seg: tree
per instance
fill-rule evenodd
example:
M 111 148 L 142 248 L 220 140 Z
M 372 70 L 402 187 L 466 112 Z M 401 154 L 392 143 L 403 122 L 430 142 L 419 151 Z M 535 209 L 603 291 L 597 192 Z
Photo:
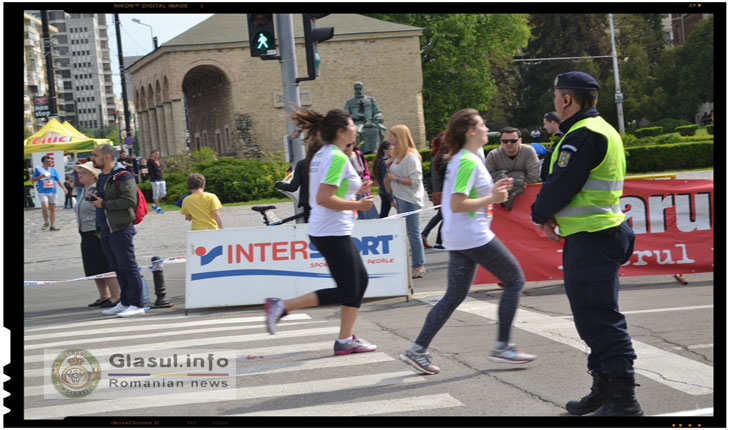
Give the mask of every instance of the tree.
M 428 142 L 445 128 L 452 114 L 463 108 L 471 107 L 481 111 L 486 111 L 490 100 L 497 92 L 497 85 L 494 79 L 492 61 L 512 56 L 521 48 L 525 47 L 529 36 L 526 16 L 522 14 L 368 14 L 374 18 L 424 28 L 420 41 L 423 81 L 423 106 Z
M 714 101 L 714 48 L 713 44 L 714 32 L 714 22 L 712 17 L 696 25 L 689 37 L 686 44 L 663 52 L 660 58 L 656 76 L 658 87 L 656 92 L 666 117 L 681 119 L 693 122 L 695 114 L 699 105 L 708 101 Z
M 533 14 L 528 17 L 532 35 L 522 57 L 531 58 L 575 57 L 609 55 L 611 51 L 606 14 Z M 558 74 L 574 70 L 585 72 L 595 77 L 603 89 L 604 83 L 611 73 L 606 59 L 586 59 L 584 60 L 567 60 L 543 61 L 538 64 L 519 63 L 513 70 L 520 76 L 515 106 L 512 115 L 513 126 L 524 128 L 542 124 L 542 116 L 547 112 L 554 110 L 552 92 L 548 91 L 554 84 L 554 79 Z M 604 107 L 609 107 L 613 101 L 599 96 L 599 111 Z

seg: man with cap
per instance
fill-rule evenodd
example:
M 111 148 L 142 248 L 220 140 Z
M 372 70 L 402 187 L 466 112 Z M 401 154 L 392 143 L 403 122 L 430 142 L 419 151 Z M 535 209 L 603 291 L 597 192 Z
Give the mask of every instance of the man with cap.
M 555 147 L 549 166 L 550 175 L 543 185 L 532 207 L 531 218 L 551 240 L 558 241 L 564 238 L 563 259 L 564 283 L 577 331 L 589 347 L 588 369 L 593 378 L 591 392 L 580 400 L 567 402 L 566 408 L 571 414 L 597 416 L 625 416 L 644 415 L 634 393 L 635 384 L 633 363 L 636 357 L 628 331 L 625 317 L 618 311 L 619 267 L 633 255 L 634 233 L 628 224 L 619 204 L 626 168 L 622 139 L 618 132 L 600 116 L 596 108 L 599 86 L 594 77 L 582 72 L 573 71 L 557 75 L 553 92 L 556 111 L 562 120 L 560 128 L 565 134 Z M 555 231 L 556 225 L 559 229 L 559 236 Z

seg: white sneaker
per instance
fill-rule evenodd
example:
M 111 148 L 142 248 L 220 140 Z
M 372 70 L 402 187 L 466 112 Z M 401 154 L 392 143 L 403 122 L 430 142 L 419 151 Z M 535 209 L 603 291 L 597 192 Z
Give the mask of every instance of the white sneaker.
M 117 305 L 110 309 L 103 311 L 102 310 L 102 314 L 107 315 L 115 315 L 127 309 L 129 307 L 125 305 L 123 305 L 120 301 Z
M 145 314 L 145 312 L 144 308 L 140 308 L 133 305 L 130 305 L 127 309 L 117 314 L 117 317 L 121 317 L 124 318 L 129 317 L 140 316 Z

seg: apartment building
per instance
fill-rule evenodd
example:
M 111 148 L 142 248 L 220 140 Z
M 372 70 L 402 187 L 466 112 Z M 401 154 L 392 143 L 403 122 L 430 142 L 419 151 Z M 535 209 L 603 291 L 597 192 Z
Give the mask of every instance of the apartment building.
M 23 59 L 24 69 L 24 126 L 29 128 L 33 134 L 38 131 L 47 122 L 42 118 L 35 118 L 33 98 L 49 95 L 47 79 L 47 71 L 42 42 L 42 30 L 41 19 L 24 12 L 24 55 Z M 58 93 L 64 82 L 60 74 L 56 73 L 56 90 Z M 49 32 L 52 38 L 58 33 L 57 27 L 49 25 Z
M 63 80 L 57 97 L 61 120 L 67 120 L 77 127 L 83 127 L 94 130 L 109 125 L 114 125 L 114 113 L 116 109 L 114 99 L 109 41 L 105 14 L 72 14 L 59 10 L 48 10 L 49 24 L 57 29 L 53 44 L 54 66 Z M 26 11 L 40 20 L 40 10 Z

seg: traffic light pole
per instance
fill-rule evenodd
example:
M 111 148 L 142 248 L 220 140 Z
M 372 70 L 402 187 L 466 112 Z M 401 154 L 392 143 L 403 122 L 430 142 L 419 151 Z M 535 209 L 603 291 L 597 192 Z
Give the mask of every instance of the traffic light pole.
M 292 103 L 298 107 L 301 106 L 299 88 L 296 80 L 297 74 L 297 70 L 292 15 L 290 14 L 275 14 L 276 18 L 277 35 L 279 40 L 279 50 L 283 88 L 284 106 L 285 112 L 292 114 Z M 295 169 L 297 162 L 305 158 L 305 153 L 301 136 L 292 139 L 296 127 L 287 115 L 286 120 L 287 139 L 289 145 L 290 161 L 292 169 Z M 304 210 L 295 204 L 294 211 L 298 214 Z M 296 223 L 303 223 L 303 218 L 297 218 Z

